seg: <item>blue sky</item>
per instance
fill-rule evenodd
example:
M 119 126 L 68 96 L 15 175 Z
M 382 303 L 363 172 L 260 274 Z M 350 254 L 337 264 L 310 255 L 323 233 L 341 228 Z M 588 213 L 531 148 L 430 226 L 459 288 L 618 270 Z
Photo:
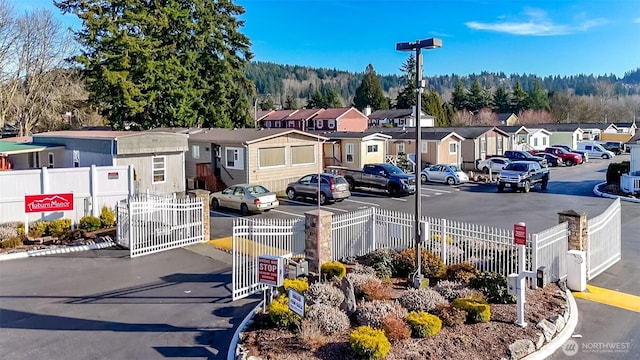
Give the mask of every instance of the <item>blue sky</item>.
M 623 76 L 625 72 L 640 67 L 640 0 L 483 0 L 235 0 L 247 10 L 241 18 L 247 22 L 241 31 L 251 39 L 254 60 L 296 65 L 304 65 L 362 72 L 370 62 L 380 74 L 399 73 L 399 68 L 409 54 L 395 51 L 395 43 L 434 37 L 442 39 L 443 48 L 424 51 L 424 74 L 428 76 L 454 73 L 462 75 L 484 71 L 540 75 L 611 74 Z M 59 12 L 52 4 L 52 0 L 10 0 L 18 10 L 36 6 Z M 79 25 L 72 17 L 59 17 L 73 27 Z

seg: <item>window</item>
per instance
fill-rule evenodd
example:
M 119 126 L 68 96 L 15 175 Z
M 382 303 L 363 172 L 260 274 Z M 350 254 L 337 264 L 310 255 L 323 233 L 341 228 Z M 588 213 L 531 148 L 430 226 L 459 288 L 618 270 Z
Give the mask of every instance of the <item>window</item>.
M 372 145 L 368 145 L 367 148 L 367 153 L 377 153 L 378 151 L 378 145 L 376 144 Z
M 347 143 L 346 146 L 346 161 L 349 163 L 353 163 L 354 161 L 354 144 L 352 143 Z
M 281 128 L 281 121 L 275 121 L 275 126 L 273 127 L 277 128 Z
M 504 138 L 499 136 L 497 139 L 497 152 L 498 154 L 502 154 L 503 150 L 503 144 Z
M 194 159 L 199 159 L 200 157 L 200 146 L 198 145 L 192 145 L 191 150 L 193 160 Z
M 449 153 L 452 154 L 456 154 L 457 152 L 457 145 L 459 145 L 455 142 L 450 142 L 449 145 Z
M 546 146 L 547 142 L 546 139 L 547 141 L 546 137 L 543 137 L 542 140 L 542 145 L 545 146 Z
M 423 140 L 421 142 L 422 153 L 427 153 L 428 151 L 428 142 Z
M 40 153 L 38 152 L 33 152 L 35 153 L 31 153 L 29 157 L 29 167 L 32 168 L 40 168 Z
M 533 138 L 534 142 L 533 146 L 536 147 L 538 146 L 538 138 L 534 138 L 534 140 Z
M 295 121 L 288 121 L 287 127 L 290 128 L 295 128 Z
M 318 129 L 322 129 L 323 127 L 323 120 L 316 120 L 316 126 Z
M 397 154 L 406 154 L 405 149 L 405 143 L 403 142 L 399 142 L 401 143 L 397 143 L 396 146 Z
M 480 149 L 480 151 L 486 153 L 487 151 L 487 147 L 486 138 L 481 138 Z
M 80 155 L 79 150 L 73 150 L 73 167 L 79 167 L 80 165 Z
M 48 153 L 48 168 L 54 168 L 54 163 L 55 165 L 54 158 L 54 153 Z
M 244 169 L 243 158 L 243 148 L 227 147 L 226 146 L 225 151 L 226 156 L 225 161 L 226 167 L 231 169 L 242 170 Z
M 293 146 L 290 148 L 291 154 L 291 161 L 292 165 L 307 164 L 313 164 L 315 161 L 315 145 L 309 145 L 307 146 Z
M 262 148 L 258 150 L 259 168 L 271 167 L 284 166 L 286 165 L 285 156 L 285 147 L 275 147 L 273 148 Z
M 270 128 L 271 126 L 271 121 L 265 121 L 265 126 L 266 128 Z
M 166 156 L 157 156 L 152 158 L 152 183 L 164 183 L 166 180 Z
M 334 129 L 335 127 L 335 121 L 333 120 L 329 120 L 328 123 L 328 128 L 330 129 Z

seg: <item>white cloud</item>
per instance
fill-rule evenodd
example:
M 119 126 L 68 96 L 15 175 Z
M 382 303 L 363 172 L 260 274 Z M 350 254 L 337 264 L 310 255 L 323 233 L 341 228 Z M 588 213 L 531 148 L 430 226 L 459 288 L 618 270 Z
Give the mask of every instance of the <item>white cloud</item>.
M 635 19 L 634 22 L 635 23 L 640 23 L 640 17 L 639 17 Z
M 563 24 L 555 23 L 550 19 L 544 10 L 532 8 L 529 8 L 524 11 L 525 21 L 501 21 L 490 23 L 471 21 L 465 23 L 466 26 L 472 29 L 486 31 L 490 31 L 518 35 L 542 36 L 563 35 L 581 31 L 586 31 L 593 27 L 602 25 L 608 21 L 602 18 L 592 19 L 588 19 L 581 15 L 574 24 Z

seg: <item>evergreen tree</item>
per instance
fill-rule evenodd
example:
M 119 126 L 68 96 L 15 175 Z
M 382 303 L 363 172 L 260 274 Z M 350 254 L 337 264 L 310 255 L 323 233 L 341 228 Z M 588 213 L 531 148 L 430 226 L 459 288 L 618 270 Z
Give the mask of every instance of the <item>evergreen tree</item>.
M 453 106 L 455 110 L 463 110 L 468 108 L 469 104 L 467 92 L 462 81 L 463 80 L 458 80 L 458 81 L 452 93 L 451 105 Z
M 260 109 L 264 111 L 267 110 L 273 110 L 276 108 L 276 104 L 273 98 L 270 95 L 265 98 L 259 103 Z
M 377 76 L 372 65 L 370 63 L 365 70 L 365 75 L 360 85 L 355 91 L 354 104 L 356 108 L 362 111 L 365 107 L 370 106 L 372 110 L 388 109 L 388 103 L 384 95 L 380 81 Z
M 416 63 L 415 57 L 412 53 L 405 63 L 401 66 L 400 70 L 402 73 L 402 83 L 404 84 L 404 88 L 399 93 L 396 99 L 396 109 L 409 109 L 416 105 L 416 75 L 415 71 Z
M 75 14 L 82 22 L 82 29 L 74 33 L 81 49 L 75 60 L 84 69 L 91 100 L 99 106 L 113 127 L 122 129 L 126 126 L 145 128 L 177 126 L 243 127 L 253 121 L 250 99 L 255 92 L 253 84 L 245 77 L 244 70 L 252 56 L 249 39 L 238 30 L 244 23 L 237 18 L 244 13 L 244 8 L 228 0 L 215 1 L 205 0 L 159 1 L 123 0 L 58 0 L 53 3 L 66 14 Z
M 510 93 L 505 87 L 499 86 L 496 90 L 494 96 L 494 111 L 497 113 L 507 113 L 511 111 L 512 102 Z
M 310 109 L 323 108 L 334 108 L 341 107 L 342 105 L 339 94 L 334 88 L 324 86 L 317 90 L 309 97 L 306 108 Z
M 523 89 L 519 81 L 517 81 L 516 86 L 512 93 L 512 112 L 518 114 L 523 111 L 527 109 L 527 101 L 528 95 Z
M 467 97 L 468 110 L 475 112 L 487 107 L 488 107 L 489 103 L 486 92 L 481 86 L 477 78 L 476 78 Z
M 434 117 L 434 125 L 442 127 L 443 126 L 447 126 L 448 120 L 443 106 L 442 101 L 439 95 L 436 91 L 432 89 L 428 93 L 423 96 L 422 102 L 424 111 L 428 114 Z
M 550 104 L 549 98 L 546 91 L 543 87 L 540 81 L 536 79 L 533 84 L 533 87 L 529 91 L 527 95 L 527 108 L 535 110 L 545 110 L 549 111 L 551 109 Z
M 290 93 L 288 94 L 287 95 L 286 100 L 284 105 L 284 109 L 287 110 L 297 110 L 298 108 L 297 99 Z

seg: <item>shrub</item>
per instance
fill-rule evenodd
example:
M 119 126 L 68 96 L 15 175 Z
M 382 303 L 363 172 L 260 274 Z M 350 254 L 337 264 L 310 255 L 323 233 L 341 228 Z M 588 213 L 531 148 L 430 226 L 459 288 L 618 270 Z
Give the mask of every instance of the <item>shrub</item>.
M 349 329 L 350 325 L 349 317 L 343 312 L 337 308 L 329 305 L 321 304 L 316 304 L 309 307 L 308 311 L 305 315 L 307 320 L 316 323 L 323 333 L 327 335 L 331 335 L 341 333 Z
M 365 299 L 370 301 L 375 300 L 388 300 L 392 298 L 391 289 L 388 285 L 382 284 L 381 280 L 374 281 L 376 280 L 369 279 L 361 285 L 360 289 Z
M 356 310 L 355 317 L 356 323 L 359 325 L 367 325 L 376 328 L 380 328 L 381 324 L 383 318 L 390 314 L 392 314 L 400 318 L 404 318 L 408 312 L 401 306 L 395 302 L 375 300 L 373 301 L 367 301 L 359 303 Z
M 23 223 L 18 223 L 17 226 L 17 234 L 20 235 L 26 235 L 25 230 L 25 224 Z
M 410 337 L 411 331 L 409 327 L 406 322 L 402 319 L 392 314 L 386 316 L 382 321 L 381 325 L 382 329 L 389 340 L 396 341 L 406 339 Z
M 455 299 L 452 304 L 455 307 L 466 311 L 467 315 L 467 322 L 472 323 L 487 322 L 490 320 L 491 314 L 490 305 L 486 301 L 475 299 L 462 298 L 458 299 Z
M 432 288 L 441 295 L 448 301 L 452 301 L 453 299 L 460 298 L 460 292 L 465 286 L 460 282 L 456 281 L 442 280 L 438 284 Z
M 490 303 L 503 304 L 515 302 L 515 298 L 511 295 L 508 294 L 507 287 L 507 281 L 506 277 L 498 273 L 484 272 L 469 281 L 469 286 L 472 288 L 481 291 L 485 299 Z
M 398 300 L 403 307 L 409 311 L 431 311 L 435 309 L 438 304 L 447 303 L 447 301 L 444 297 L 434 290 L 429 288 L 422 288 L 420 289 L 410 289 L 403 293 L 403 294 Z
M 116 219 L 114 211 L 110 208 L 106 206 L 103 206 L 101 210 L 100 219 L 102 227 L 107 228 L 112 227 L 115 225 L 115 221 Z
M 426 277 L 444 277 L 446 274 L 446 266 L 442 259 L 438 255 L 426 250 L 422 249 L 420 253 L 421 259 L 421 272 Z M 416 264 L 415 253 L 415 249 L 406 249 L 398 254 L 396 257 L 396 265 L 398 276 L 404 277 L 416 271 L 415 262 Z
M 20 236 L 14 236 L 0 242 L 0 248 L 7 249 L 15 248 L 19 246 L 23 245 L 23 238 Z
M 66 241 L 73 241 L 82 239 L 86 238 L 86 231 L 81 229 L 76 229 L 68 231 L 62 236 L 61 240 Z
M 339 262 L 333 261 L 335 262 L 331 262 L 325 263 L 321 265 L 321 274 L 323 278 L 325 277 L 330 280 L 336 277 L 339 279 L 343 278 L 346 274 L 346 269 L 345 265 Z
M 620 179 L 622 174 L 630 172 L 630 161 L 624 161 L 620 163 L 610 163 L 607 169 L 606 178 L 607 184 L 613 184 L 620 185 Z
M 306 320 L 303 320 L 300 327 L 300 332 L 299 336 L 302 343 L 312 350 L 314 350 L 327 344 L 328 340 L 326 336 L 322 332 L 317 324 Z
M 435 313 L 441 320 L 444 325 L 450 327 L 458 325 L 464 324 L 467 317 L 467 312 L 463 310 L 453 306 L 450 304 L 439 304 L 436 309 Z
M 467 262 L 462 262 L 464 263 L 455 264 L 448 266 L 446 272 L 446 276 L 448 280 L 458 281 L 466 284 L 473 278 L 478 274 L 478 272 L 474 264 Z
M 465 287 L 458 291 L 459 295 L 458 298 L 467 298 L 481 300 L 485 300 L 483 293 L 478 290 Z
M 422 338 L 433 336 L 437 334 L 441 330 L 442 326 L 442 321 L 436 316 L 422 311 L 408 313 L 406 320 L 410 327 L 413 335 L 417 337 Z
M 10 238 L 18 236 L 17 225 L 18 224 L 12 223 L 8 223 L 0 225 L 0 241 L 6 240 Z
M 30 224 L 29 229 L 29 236 L 35 238 L 43 237 L 48 227 L 48 222 L 46 221 L 38 221 Z
M 381 283 L 381 281 L 378 277 L 374 275 L 362 274 L 349 273 L 346 277 L 353 285 L 356 297 L 361 298 L 364 296 L 362 290 L 362 286 L 365 282 L 370 281 L 375 281 Z
M 379 249 L 362 256 L 360 259 L 365 265 L 372 267 L 376 270 L 376 275 L 382 278 L 390 277 L 396 274 L 395 263 L 396 263 L 397 251 L 390 249 Z
M 270 303 L 268 313 L 271 321 L 277 326 L 282 327 L 288 327 L 292 325 L 301 319 L 300 316 L 292 312 L 288 307 L 288 297 L 284 295 L 280 295 Z
M 61 218 L 63 219 L 56 219 L 52 221 L 47 224 L 47 228 L 44 234 L 56 237 L 61 237 L 67 232 L 71 229 L 71 219 L 67 219 Z
M 308 290 L 309 286 L 307 278 L 302 278 L 300 279 L 284 279 L 283 284 L 278 290 L 282 294 L 288 295 L 288 289 L 293 289 L 300 293 L 304 293 Z
M 356 356 L 366 359 L 381 359 L 385 357 L 389 351 L 391 347 L 390 343 L 382 330 L 373 329 L 368 326 L 361 326 L 352 331 L 349 337 L 349 341 L 352 349 Z
M 100 218 L 92 216 L 85 216 L 80 219 L 79 228 L 90 232 L 93 231 L 99 230 L 101 227 L 101 222 Z
M 376 270 L 372 267 L 360 264 L 361 263 L 355 263 L 351 268 L 350 274 L 362 274 L 376 276 Z
M 331 283 L 322 283 L 318 282 L 309 286 L 308 290 L 305 292 L 305 296 L 306 302 L 310 305 L 318 304 L 322 304 L 337 307 L 341 305 L 344 300 L 344 295 L 342 291 Z

